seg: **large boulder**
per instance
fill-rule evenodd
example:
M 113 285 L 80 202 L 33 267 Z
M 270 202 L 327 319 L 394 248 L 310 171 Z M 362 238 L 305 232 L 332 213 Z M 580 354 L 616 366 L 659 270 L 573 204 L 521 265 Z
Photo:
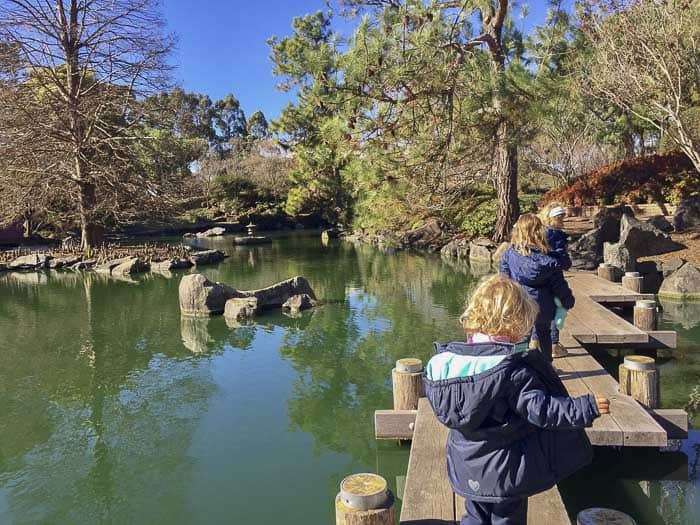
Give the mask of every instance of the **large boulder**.
M 662 262 L 661 266 L 661 270 L 665 278 L 672 274 L 681 268 L 686 262 L 685 260 L 679 257 L 675 257 L 673 258 Z
M 469 240 L 462 238 L 458 238 L 447 243 L 440 251 L 442 257 L 461 260 L 468 260 L 469 254 Z
M 497 249 L 497 245 L 488 239 L 483 238 L 481 239 L 476 239 L 470 243 L 469 252 L 469 258 L 470 262 L 485 263 L 491 264 L 493 261 L 493 255 Z
M 649 218 L 647 222 L 656 228 L 665 233 L 670 233 L 674 231 L 673 225 L 666 219 L 664 215 L 656 215 Z
M 569 244 L 569 251 L 572 261 L 572 267 L 576 269 L 587 270 L 591 270 L 596 269 L 603 260 L 603 241 L 601 238 L 601 231 L 597 228 L 595 228 Z
M 196 236 L 201 238 L 206 237 L 211 237 L 222 236 L 226 233 L 226 229 L 222 227 L 215 227 L 210 229 L 203 232 L 197 233 Z
M 316 300 L 307 294 L 298 294 L 300 295 L 295 295 L 289 298 L 282 306 L 283 309 L 288 310 L 294 313 L 309 309 L 317 305 Z
M 190 257 L 190 261 L 196 266 L 200 266 L 216 264 L 224 260 L 226 256 L 225 253 L 218 250 L 205 250 L 192 253 Z
M 679 269 L 664 279 L 658 294 L 661 297 L 687 300 L 688 299 L 695 300 L 700 299 L 700 271 L 693 265 L 686 263 Z
M 620 244 L 625 247 L 634 258 L 658 255 L 679 250 L 684 248 L 684 246 L 672 240 L 670 236 L 647 222 L 643 222 L 625 214 L 621 221 Z
M 224 311 L 224 317 L 228 320 L 242 321 L 254 317 L 258 310 L 258 299 L 254 297 L 244 297 L 242 298 L 232 298 L 226 301 Z
M 8 264 L 8 268 L 12 270 L 34 270 L 47 268 L 51 258 L 45 254 L 40 253 L 36 253 L 18 257 Z
M 201 274 L 193 274 L 182 277 L 179 287 L 179 303 L 182 316 L 202 317 L 221 314 L 224 312 L 226 303 L 229 299 L 242 296 L 237 290 L 222 284 L 211 281 Z
M 615 243 L 606 242 L 604 245 L 604 253 L 603 260 L 604 262 L 622 270 L 626 272 L 629 271 L 635 271 L 635 267 L 636 261 L 629 251 L 621 242 Z
M 404 233 L 400 240 L 403 245 L 411 248 L 424 249 L 436 251 L 440 246 L 443 235 L 442 223 L 438 219 L 432 218 L 427 220 L 425 224 L 419 227 Z
M 593 218 L 594 228 L 598 229 L 601 243 L 609 242 L 614 243 L 619 241 L 621 230 L 621 221 L 623 216 L 635 217 L 633 211 L 629 206 L 617 206 L 615 207 L 603 207 Z
M 316 297 L 308 281 L 303 276 L 296 276 L 296 277 L 277 283 L 269 287 L 257 290 L 238 292 L 246 297 L 253 297 L 257 298 L 259 309 L 270 308 L 283 306 L 287 300 L 296 295 L 308 295 L 311 299 L 316 300 Z
M 191 260 L 186 258 L 171 258 L 162 261 L 152 262 L 151 265 L 151 270 L 157 272 L 162 272 L 175 270 L 180 269 L 185 269 L 190 268 L 193 264 Z
M 74 265 L 83 259 L 79 256 L 68 256 L 66 257 L 54 258 L 49 261 L 49 268 L 54 269 L 61 269 L 68 268 Z
M 680 202 L 676 209 L 673 218 L 673 225 L 676 231 L 682 231 L 693 227 L 700 226 L 700 197 L 691 197 Z
M 82 271 L 91 269 L 95 267 L 97 263 L 97 259 L 86 259 L 77 262 L 69 267 L 72 270 L 78 271 Z
M 112 260 L 106 262 L 96 266 L 94 269 L 95 272 L 100 273 L 107 274 L 111 274 L 114 269 L 121 264 L 127 262 L 132 258 L 127 256 L 127 257 L 120 258 Z
M 147 272 L 150 270 L 150 264 L 139 257 L 131 257 L 126 260 L 112 269 L 112 275 L 120 276 L 131 275 Z

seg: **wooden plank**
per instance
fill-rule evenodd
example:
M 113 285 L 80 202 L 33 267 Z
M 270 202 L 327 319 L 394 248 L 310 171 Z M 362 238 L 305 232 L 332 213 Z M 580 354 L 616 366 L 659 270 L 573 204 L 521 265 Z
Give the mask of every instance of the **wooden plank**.
M 454 496 L 447 477 L 446 456 L 446 442 L 448 431 L 435 417 L 426 398 L 420 398 L 407 474 L 400 520 L 400 524 L 443 525 L 454 522 Z
M 578 297 L 571 314 L 595 333 L 595 344 L 617 344 L 648 343 L 649 335 L 645 332 L 637 328 L 603 306 L 586 297 Z M 582 334 L 578 334 L 570 330 L 571 335 L 584 344 L 591 343 L 589 330 Z
M 382 440 L 382 439 L 389 440 L 409 440 L 413 438 L 413 429 L 415 425 L 417 410 L 376 410 L 374 415 L 375 433 L 375 439 Z
M 688 419 L 688 415 L 686 411 L 682 409 L 647 409 L 652 416 L 665 430 L 669 439 L 687 439 L 689 426 Z
M 623 446 L 667 446 L 666 432 L 635 400 L 618 392 L 618 384 L 588 352 L 576 344 L 568 333 L 564 332 L 561 339 L 562 343 L 569 351 L 569 357 L 556 359 L 556 367 L 561 362 L 571 367 L 594 395 L 608 397 L 611 403 L 611 417 L 623 432 L 624 439 Z
M 654 294 L 644 293 L 638 293 L 622 288 L 621 284 L 608 281 L 599 278 L 594 274 L 582 272 L 567 272 L 566 277 L 572 290 L 577 298 L 586 296 L 596 302 L 609 303 L 629 303 L 644 299 L 655 299 Z

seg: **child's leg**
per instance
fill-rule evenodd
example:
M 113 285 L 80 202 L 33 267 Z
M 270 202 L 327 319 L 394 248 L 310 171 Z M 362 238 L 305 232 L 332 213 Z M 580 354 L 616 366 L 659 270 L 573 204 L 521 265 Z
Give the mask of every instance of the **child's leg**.
M 527 525 L 527 514 L 528 502 L 527 498 L 510 500 L 493 505 L 491 516 L 491 525 Z
M 552 360 L 552 344 L 550 327 L 550 323 L 545 324 L 539 324 L 535 325 L 535 329 L 539 342 L 539 346 L 540 350 L 547 359 L 551 362 Z
M 551 341 L 552 345 L 558 344 L 559 342 L 559 331 L 556 325 L 556 322 L 553 320 L 551 323 L 550 331 L 551 337 Z
M 471 501 L 465 498 L 465 508 L 466 512 L 461 520 L 460 525 L 491 525 L 491 511 L 494 504 L 490 503 Z

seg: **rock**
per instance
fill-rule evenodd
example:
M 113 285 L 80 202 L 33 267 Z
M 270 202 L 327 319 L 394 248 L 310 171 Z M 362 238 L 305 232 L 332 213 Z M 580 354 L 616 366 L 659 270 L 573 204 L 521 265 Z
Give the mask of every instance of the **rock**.
M 677 207 L 673 217 L 673 225 L 676 231 L 682 231 L 693 227 L 700 226 L 700 197 L 697 196 L 682 200 Z
M 271 243 L 272 241 L 271 237 L 261 236 L 243 236 L 239 237 L 235 237 L 233 241 L 235 245 L 249 245 L 264 244 Z
M 180 269 L 185 269 L 190 268 L 193 264 L 190 259 L 182 258 L 172 258 L 161 261 L 153 262 L 151 264 L 151 271 L 162 272 L 175 270 Z
M 196 252 L 190 256 L 190 260 L 194 266 L 200 266 L 207 265 L 216 264 L 224 260 L 226 256 L 225 253 L 218 250 L 206 250 L 202 251 Z
M 619 241 L 620 237 L 621 220 L 623 216 L 629 216 L 634 217 L 634 212 L 629 206 L 617 206 L 615 207 L 604 207 L 596 214 L 593 220 L 594 225 L 599 231 L 599 235 L 602 249 L 602 243 L 608 242 L 615 243 Z
M 650 260 L 652 261 L 645 261 L 636 263 L 635 271 L 639 272 L 643 278 L 644 276 L 643 291 L 647 293 L 657 293 L 663 281 L 662 267 L 663 263 L 659 261 Z
M 619 242 L 615 243 L 606 242 L 604 245 L 604 252 L 603 261 L 623 271 L 635 271 L 636 259 L 631 256 L 628 249 Z
M 65 238 L 61 240 L 61 246 L 63 250 L 69 250 L 77 248 L 80 244 L 80 239 L 77 237 L 72 235 Z
M 584 270 L 595 270 L 603 260 L 603 242 L 601 239 L 601 234 L 599 228 L 594 228 L 569 245 L 569 250 L 572 261 L 573 268 Z
M 275 284 L 269 287 L 257 290 L 238 292 L 246 297 L 253 297 L 257 298 L 259 308 L 281 307 L 292 297 L 296 295 L 308 295 L 311 299 L 316 300 L 316 297 L 307 280 L 300 275 L 295 277 Z
M 631 256 L 635 258 L 658 255 L 679 250 L 684 248 L 684 246 L 672 240 L 670 236 L 648 223 L 640 221 L 625 214 L 621 221 L 620 242 L 629 252 Z
M 8 264 L 8 269 L 13 270 L 31 270 L 44 269 L 48 267 L 48 264 L 51 258 L 45 254 L 39 253 L 31 254 L 19 257 L 15 259 Z
M 307 294 L 301 294 L 299 295 L 295 295 L 289 298 L 282 306 L 283 309 L 288 310 L 292 312 L 298 312 L 309 309 L 317 305 L 316 300 L 311 297 Z
M 691 264 L 685 263 L 682 267 L 665 278 L 658 295 L 662 297 L 680 299 L 700 299 L 700 270 Z
M 258 310 L 258 299 L 254 297 L 246 297 L 242 298 L 232 298 L 225 302 L 224 316 L 229 320 L 241 321 L 254 317 Z
M 663 274 L 664 278 L 665 278 L 681 268 L 686 262 L 685 260 L 679 257 L 675 257 L 663 262 L 661 266 L 661 270 Z
M 655 215 L 648 219 L 646 222 L 651 225 L 665 233 L 670 233 L 674 231 L 673 225 L 662 215 Z
M 322 240 L 325 240 L 326 243 L 330 239 L 336 239 L 340 237 L 343 232 L 344 231 L 339 228 L 328 228 L 330 229 L 323 230 L 321 234 Z
M 201 317 L 220 314 L 224 312 L 226 303 L 229 299 L 242 296 L 237 290 L 222 284 L 213 282 L 208 279 L 203 274 L 191 274 L 183 277 L 180 283 L 178 292 L 181 314 L 184 316 Z
M 68 256 L 66 257 L 51 259 L 49 262 L 49 268 L 54 269 L 60 269 L 67 268 L 71 267 L 82 260 L 80 256 Z
M 400 238 L 400 242 L 405 246 L 418 249 L 422 249 L 437 250 L 440 244 L 440 241 L 443 236 L 443 231 L 441 223 L 438 219 L 432 218 L 427 220 L 425 224 L 419 227 L 404 233 Z
M 185 233 L 183 236 L 183 238 L 195 238 L 197 235 L 193 233 Z
M 493 255 L 497 248 L 497 246 L 491 241 L 487 239 L 479 239 L 471 241 L 469 248 L 469 257 L 470 263 L 475 261 L 476 262 L 487 263 L 491 264 L 493 260 Z
M 208 230 L 196 234 L 196 237 L 201 238 L 209 237 L 222 236 L 226 233 L 226 229 L 222 227 L 215 227 Z
M 92 269 L 97 263 L 96 259 L 86 259 L 88 260 L 83 260 L 76 263 L 69 267 L 72 270 L 80 271 Z
M 469 256 L 469 240 L 462 238 L 455 239 L 447 243 L 440 251 L 442 257 L 463 260 L 468 260 Z
M 99 265 L 94 268 L 94 271 L 98 273 L 111 274 L 114 269 L 121 264 L 129 261 L 133 257 L 122 257 L 124 258 L 115 259 Z
M 512 244 L 508 242 L 502 242 L 498 247 L 494 253 L 492 259 L 493 257 L 493 263 L 496 267 L 500 262 L 503 256 L 508 249 Z
M 150 270 L 150 264 L 139 257 L 131 257 L 125 261 L 113 268 L 111 274 L 118 276 L 132 275 L 147 272 Z

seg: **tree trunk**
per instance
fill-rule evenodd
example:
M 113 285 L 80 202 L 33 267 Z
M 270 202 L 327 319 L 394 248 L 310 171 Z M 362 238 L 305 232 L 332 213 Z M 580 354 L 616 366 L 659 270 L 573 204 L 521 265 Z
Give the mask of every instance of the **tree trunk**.
M 98 241 L 98 230 L 94 222 L 93 214 L 96 203 L 96 192 L 94 184 L 82 182 L 78 184 L 80 196 L 80 204 L 79 208 L 81 225 L 81 249 L 87 253 Z
M 494 165 L 494 170 L 497 198 L 497 219 L 494 236 L 494 242 L 504 242 L 509 240 L 512 227 L 520 213 L 517 182 L 518 178 L 517 153 L 517 145 L 512 141 L 510 125 L 505 119 L 499 124 L 496 135 L 496 141 Z

